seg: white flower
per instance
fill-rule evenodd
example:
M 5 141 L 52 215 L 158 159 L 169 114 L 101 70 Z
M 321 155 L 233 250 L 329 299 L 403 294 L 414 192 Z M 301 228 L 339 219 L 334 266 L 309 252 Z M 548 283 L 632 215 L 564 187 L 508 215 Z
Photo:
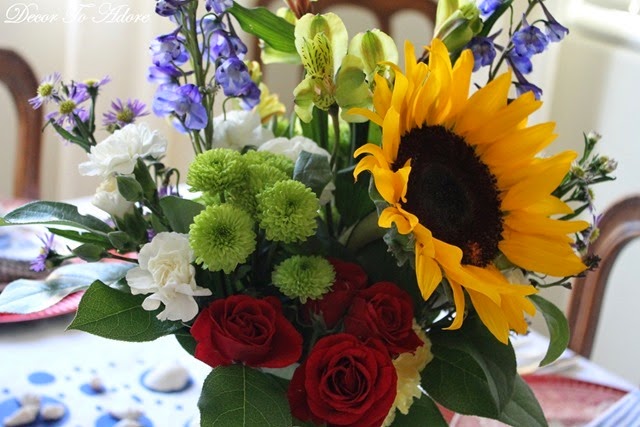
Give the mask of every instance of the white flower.
M 98 144 L 92 147 L 88 155 L 89 161 L 79 164 L 79 170 L 82 175 L 97 176 L 95 175 L 106 177 L 114 173 L 131 175 L 138 159 L 148 156 L 156 158 L 164 154 L 166 150 L 167 140 L 156 131 L 152 131 L 144 124 L 130 124 L 117 131 Z
M 278 154 L 284 155 L 290 159 L 295 163 L 302 152 L 325 156 L 329 162 L 331 157 L 329 152 L 321 147 L 314 141 L 303 136 L 296 136 L 290 139 L 282 137 L 272 139 L 259 146 L 258 151 L 267 151 Z M 324 205 L 331 201 L 335 187 L 334 182 L 329 182 L 323 190 L 319 200 L 320 205 Z
M 135 204 L 126 200 L 120 193 L 117 188 L 117 181 L 115 176 L 110 176 L 102 182 L 97 189 L 95 194 L 91 202 L 95 206 L 114 217 L 123 218 L 126 213 L 132 212 Z
M 257 147 L 261 146 L 264 142 L 274 138 L 273 133 L 261 125 L 260 117 L 258 113 L 254 111 L 234 110 L 227 113 L 226 116 L 222 115 L 215 117 L 213 121 L 214 129 L 213 139 L 215 147 L 222 148 L 227 148 L 240 151 L 246 146 L 253 146 Z
M 151 242 L 143 246 L 138 255 L 139 266 L 128 271 L 126 279 L 131 289 L 131 294 L 152 294 L 144 300 L 142 306 L 145 310 L 152 311 L 157 309 L 162 302 L 166 309 L 159 313 L 157 317 L 161 320 L 180 320 L 185 322 L 194 318 L 198 312 L 198 306 L 193 297 L 211 295 L 211 290 L 196 286 L 195 279 L 195 269 L 193 265 L 194 255 L 186 235 L 172 232 L 163 232 L 156 235 Z

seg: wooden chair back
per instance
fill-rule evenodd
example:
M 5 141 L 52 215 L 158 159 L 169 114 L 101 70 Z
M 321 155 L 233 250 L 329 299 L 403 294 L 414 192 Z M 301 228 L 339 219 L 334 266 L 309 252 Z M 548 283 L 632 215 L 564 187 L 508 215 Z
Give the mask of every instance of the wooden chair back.
M 584 277 L 576 279 L 573 285 L 569 302 L 568 317 L 571 334 L 569 347 L 573 350 L 587 358 L 591 356 L 606 287 L 610 272 L 623 248 L 634 239 L 640 237 L 640 194 L 626 198 L 610 207 L 603 215 L 598 225 L 600 230 L 599 238 L 590 247 L 589 254 L 595 254 L 601 258 L 599 266 L 595 271 L 589 273 Z
M 6 85 L 13 99 L 17 111 L 18 123 L 18 139 L 13 188 L 13 197 L 23 199 L 36 199 L 40 197 L 40 165 L 43 117 L 42 109 L 34 110 L 28 102 L 29 99 L 35 96 L 39 83 L 33 71 L 27 62 L 14 51 L 6 49 L 0 49 L 0 82 Z

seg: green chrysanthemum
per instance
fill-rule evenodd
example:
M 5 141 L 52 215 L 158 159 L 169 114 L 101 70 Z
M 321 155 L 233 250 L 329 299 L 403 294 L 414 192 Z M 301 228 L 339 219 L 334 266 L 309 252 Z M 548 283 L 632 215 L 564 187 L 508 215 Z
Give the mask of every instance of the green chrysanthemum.
M 265 164 L 274 167 L 283 172 L 286 176 L 286 178 L 291 178 L 294 170 L 294 162 L 290 159 L 282 154 L 278 154 L 267 151 L 249 151 L 243 155 L 248 164 Z
M 278 265 L 275 269 L 272 275 L 272 281 L 275 286 L 279 288 L 282 293 L 291 298 L 299 298 L 302 303 L 306 303 L 307 299 L 317 299 L 329 291 L 335 279 L 335 272 L 331 264 L 324 258 L 317 256 L 301 256 L 297 255 L 287 259 Z
M 294 180 L 287 180 L 278 182 L 258 195 L 258 215 L 260 227 L 265 230 L 266 236 L 269 240 L 289 243 L 297 241 L 302 241 L 314 234 L 317 226 L 316 218 L 318 214 L 319 202 L 314 193 L 302 183 Z
M 246 163 L 243 157 L 239 152 L 230 149 L 219 148 L 207 151 L 198 155 L 190 165 L 187 177 L 187 184 L 191 186 L 194 191 L 204 191 L 214 194 L 218 194 L 236 186 L 243 181 L 246 171 Z
M 227 204 L 209 206 L 194 218 L 194 222 L 190 227 L 189 237 L 190 243 L 196 257 L 196 261 L 211 271 L 223 270 L 227 274 L 232 272 L 238 264 L 244 262 L 255 249 L 256 243 L 256 238 L 253 228 L 253 221 L 248 213 L 237 207 Z
M 289 175 L 287 175 L 279 169 L 266 163 L 249 163 L 246 167 L 242 183 L 236 186 L 227 193 L 229 202 L 239 207 L 255 216 L 257 209 L 257 195 L 267 188 L 272 186 L 277 182 L 289 179 Z

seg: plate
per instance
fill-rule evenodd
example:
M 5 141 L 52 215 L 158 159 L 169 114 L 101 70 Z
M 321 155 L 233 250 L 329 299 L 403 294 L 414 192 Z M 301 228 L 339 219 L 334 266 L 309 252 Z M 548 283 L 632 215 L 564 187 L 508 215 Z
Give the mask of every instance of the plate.
M 602 385 L 565 377 L 546 375 L 530 375 L 523 377 L 531 388 L 540 403 L 549 424 L 555 427 L 574 427 L 583 426 L 604 412 L 627 393 L 626 391 Z M 456 414 L 451 421 L 451 426 L 460 427 L 496 427 L 506 425 L 498 421 L 478 417 L 464 416 Z
M 0 313 L 0 323 L 10 323 L 21 322 L 45 319 L 58 316 L 72 313 L 76 311 L 81 298 L 84 292 L 76 292 L 67 296 L 57 303 L 52 306 L 40 311 L 26 314 L 8 313 Z

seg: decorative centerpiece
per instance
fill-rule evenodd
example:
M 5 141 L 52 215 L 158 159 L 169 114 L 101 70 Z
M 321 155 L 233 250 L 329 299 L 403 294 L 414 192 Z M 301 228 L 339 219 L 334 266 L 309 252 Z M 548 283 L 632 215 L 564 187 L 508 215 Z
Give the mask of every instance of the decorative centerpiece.
M 547 157 L 541 153 L 555 140 L 554 123 L 528 123 L 529 116 L 541 106 L 542 90 L 524 77 L 532 71 L 532 58 L 569 33 L 539 0 L 529 0 L 525 11 L 514 10 L 513 0 L 439 1 L 434 37 L 418 58 L 412 43 L 403 42 L 404 64 L 400 64 L 396 41 L 377 29 L 350 36 L 336 13 L 314 15 L 310 1 L 292 1 L 276 15 L 262 8 L 247 9 L 229 0 L 158 0 L 155 11 L 175 23 L 175 30 L 153 40 L 148 78 L 158 86 L 150 109 L 167 119 L 191 141 L 195 156 L 185 175 L 162 162 L 168 141 L 138 119 L 150 113 L 140 100 L 115 100 L 102 119 L 111 136 L 98 142 L 96 100 L 107 81 L 63 82 L 57 73 L 44 79 L 32 104 L 55 107 L 46 119 L 61 137 L 88 152 L 79 172 L 104 179 L 91 202 L 110 216 L 108 220 L 80 214 L 74 205 L 36 201 L 5 215 L 4 224 L 44 224 L 53 235 L 75 242 L 68 254 L 54 251 L 50 236 L 33 269 L 52 268 L 74 257 L 89 263 L 66 263 L 40 284 L 41 298 L 20 299 L 18 282 L 9 286 L 0 297 L 0 308 L 40 309 L 75 291 L 86 290 L 70 328 L 124 341 L 146 341 L 173 334 L 185 350 L 211 367 L 198 403 L 202 426 L 381 426 L 446 425 L 440 408 L 501 420 L 512 425 L 547 425 L 531 389 L 517 374 L 511 335 L 528 333 L 527 316 L 540 310 L 550 326 L 550 344 L 542 365 L 554 361 L 568 346 L 568 326 L 561 310 L 537 294 L 542 287 L 570 286 L 570 279 L 596 266 L 598 260 L 585 258 L 587 246 L 597 234 L 590 185 L 609 180 L 616 163 L 595 153 L 598 135 L 586 134 L 584 154 L 566 151 Z M 262 41 L 262 61 L 303 64 L 305 76 L 293 91 L 294 111 L 288 115 L 278 97 L 267 90 L 257 63 L 248 61 L 236 25 Z M 498 21 L 509 25 L 503 33 L 495 28 Z M 530 23 L 532 12 L 543 17 Z

